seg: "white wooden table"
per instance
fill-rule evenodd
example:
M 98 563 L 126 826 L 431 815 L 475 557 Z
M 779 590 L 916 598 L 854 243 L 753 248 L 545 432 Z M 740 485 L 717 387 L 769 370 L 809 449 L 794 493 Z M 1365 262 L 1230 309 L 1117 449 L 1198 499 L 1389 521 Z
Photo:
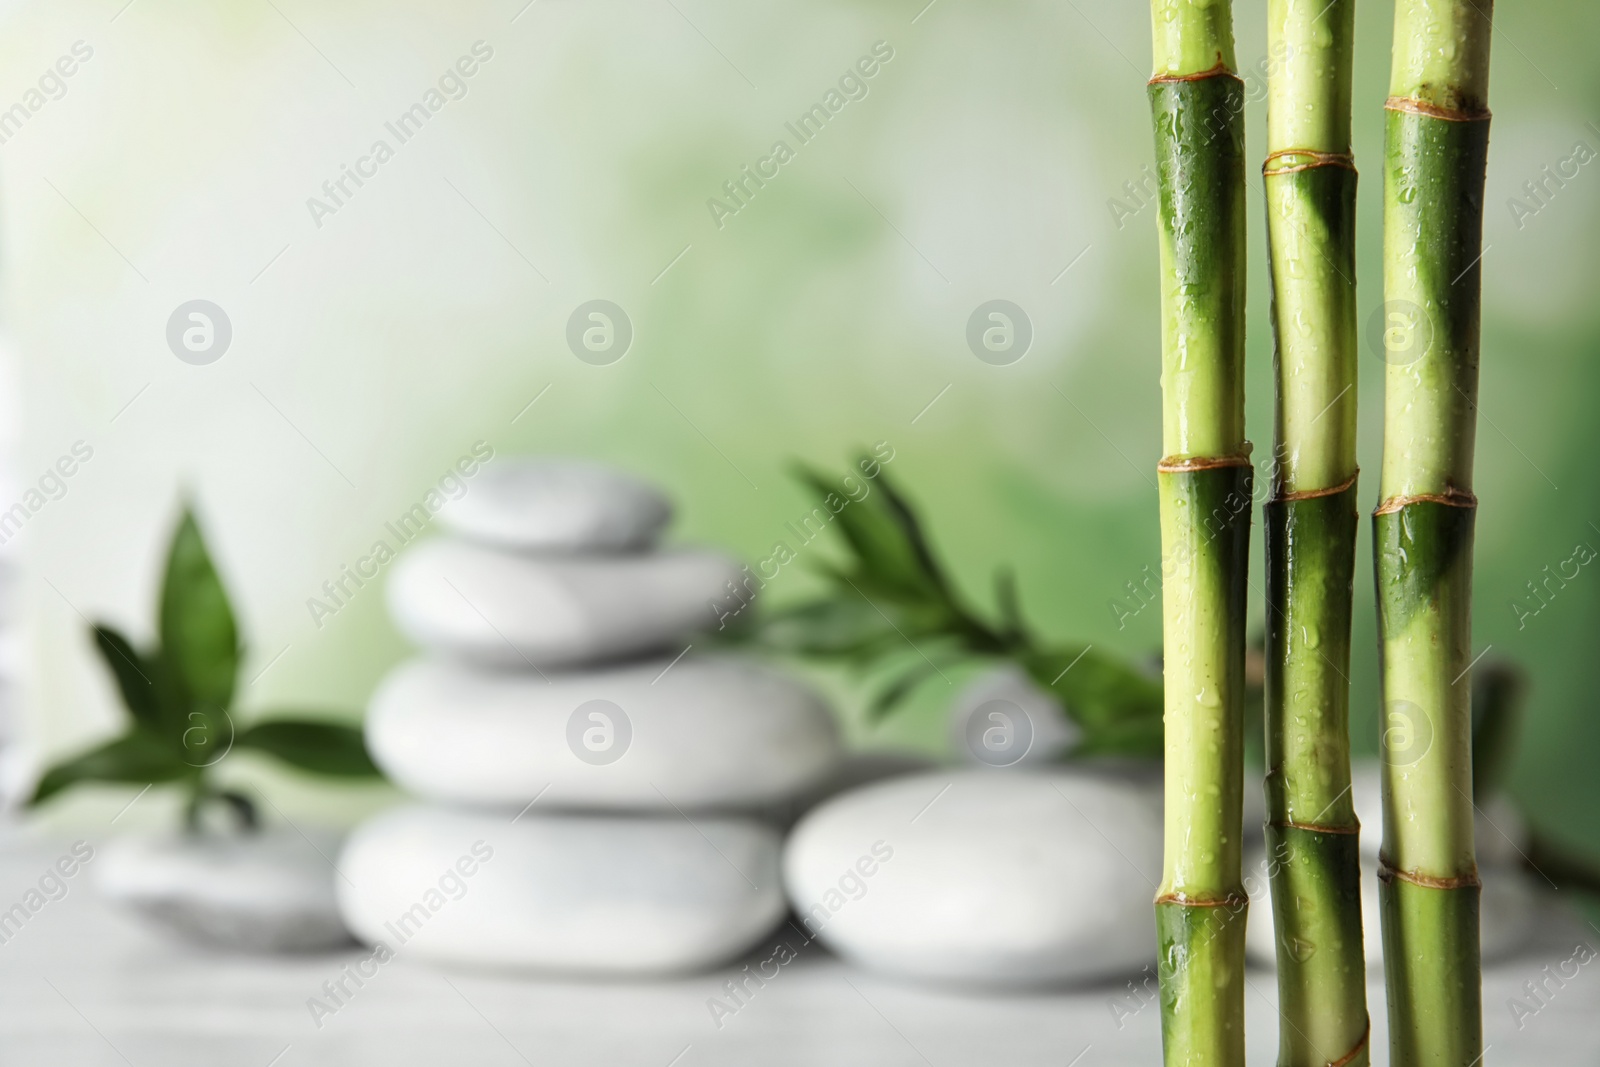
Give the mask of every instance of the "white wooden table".
M 849 968 L 817 946 L 808 947 L 718 1028 L 707 1005 L 734 970 L 664 982 L 589 982 L 446 972 L 396 958 L 367 982 L 318 1028 L 305 1002 L 365 951 L 293 958 L 250 958 L 206 953 L 171 941 L 106 908 L 82 875 L 0 947 L 0 1064 L 133 1065 L 137 1067 L 293 1067 L 297 1065 L 602 1064 L 608 1067 L 835 1067 L 839 1065 L 1152 1067 L 1160 1062 L 1158 1010 L 1115 985 L 1042 995 L 974 995 L 910 987 Z M 1586 965 L 1519 1028 L 1506 1002 L 1582 943 L 1600 949 L 1600 933 L 1554 904 L 1524 957 L 1495 966 L 1485 976 L 1487 1064 L 1545 1067 L 1600 1064 L 1600 959 Z M 10 907 L 64 849 L 65 843 L 0 839 L 0 909 Z M 1270 972 L 1251 972 L 1247 1007 L 1251 1063 L 1266 1065 L 1275 1061 L 1274 981 Z M 1381 984 L 1373 985 L 1375 1063 L 1386 1063 Z

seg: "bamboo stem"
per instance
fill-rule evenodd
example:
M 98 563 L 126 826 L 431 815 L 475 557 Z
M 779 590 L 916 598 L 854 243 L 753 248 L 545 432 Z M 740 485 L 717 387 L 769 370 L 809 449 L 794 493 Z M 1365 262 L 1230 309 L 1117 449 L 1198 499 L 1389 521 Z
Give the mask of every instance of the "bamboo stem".
M 1357 178 L 1350 152 L 1350 100 L 1354 0 L 1268 0 L 1269 54 L 1277 64 L 1268 91 L 1268 153 L 1264 171 L 1277 380 L 1273 497 L 1264 508 L 1268 601 L 1265 703 L 1268 820 L 1281 1018 L 1278 1067 L 1365 1066 L 1369 1059 L 1359 875 L 1358 826 L 1351 797 L 1348 720 L 1351 601 L 1356 533 L 1356 409 L 1355 206 Z
M 1474 854 L 1469 693 L 1471 557 L 1476 502 L 1471 485 L 1478 367 L 1482 203 L 1489 124 L 1487 89 L 1492 0 L 1402 0 L 1397 4 L 1386 142 L 1385 193 L 1385 308 L 1388 336 L 1383 477 L 1374 524 L 1384 708 L 1384 833 L 1380 879 L 1392 1063 L 1469 1067 L 1483 1056 L 1477 874 Z
M 1243 1033 L 1245 896 L 1241 869 L 1245 596 L 1251 497 L 1249 445 L 1244 437 L 1243 368 L 1245 255 L 1243 85 L 1235 75 L 1230 4 L 1225 0 L 1152 0 L 1155 75 L 1149 85 L 1159 169 L 1164 460 L 1158 466 L 1163 551 L 1168 576 L 1163 585 L 1165 785 L 1164 873 L 1156 904 L 1165 1062 L 1172 1067 L 1243 1067 Z

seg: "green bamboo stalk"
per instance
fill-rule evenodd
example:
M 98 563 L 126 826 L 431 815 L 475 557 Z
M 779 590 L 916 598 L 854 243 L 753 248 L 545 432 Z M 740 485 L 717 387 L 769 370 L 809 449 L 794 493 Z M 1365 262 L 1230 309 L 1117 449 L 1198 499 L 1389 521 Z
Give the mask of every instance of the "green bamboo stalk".
M 1385 315 L 1388 328 L 1383 469 L 1374 533 L 1384 711 L 1384 828 L 1380 880 L 1392 1062 L 1399 1067 L 1469 1067 L 1483 1056 L 1478 912 L 1479 886 L 1474 854 L 1469 693 L 1471 556 L 1476 505 L 1472 483 L 1478 365 L 1482 204 L 1489 125 L 1487 96 L 1492 0 L 1398 0 L 1396 11 L 1385 164 Z
M 1154 75 L 1149 85 L 1160 183 L 1159 237 L 1162 317 L 1163 459 L 1158 467 L 1163 552 L 1167 576 L 1163 586 L 1165 786 L 1164 874 L 1156 899 L 1164 1053 L 1168 1067 L 1242 1067 L 1245 908 L 1241 869 L 1245 596 L 1251 499 L 1250 446 L 1244 437 L 1243 384 L 1245 262 L 1243 87 L 1236 75 L 1229 0 L 1152 0 Z
M 1356 406 L 1355 207 L 1357 178 L 1350 151 L 1350 106 L 1354 0 L 1268 0 L 1269 55 L 1278 63 L 1268 82 L 1268 153 L 1264 170 L 1277 380 L 1273 498 L 1264 507 L 1268 612 L 1265 699 L 1268 823 L 1280 1006 L 1279 1067 L 1365 1066 L 1369 1061 L 1357 822 L 1352 801 L 1348 725 L 1350 625 L 1356 533 Z

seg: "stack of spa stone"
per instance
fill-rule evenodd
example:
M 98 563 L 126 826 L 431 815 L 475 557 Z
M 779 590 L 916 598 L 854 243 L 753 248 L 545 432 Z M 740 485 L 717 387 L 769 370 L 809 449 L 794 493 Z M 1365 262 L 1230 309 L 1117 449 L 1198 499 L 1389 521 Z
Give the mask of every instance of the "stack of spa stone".
M 840 762 L 839 741 L 830 711 L 809 688 L 759 665 L 705 650 L 741 569 L 717 550 L 657 547 L 672 507 L 658 490 L 612 468 L 570 461 L 515 459 L 492 463 L 441 516 L 449 535 L 416 546 L 396 563 L 388 589 L 395 624 L 426 652 L 385 679 L 369 708 L 365 735 L 372 755 L 391 780 L 424 802 L 384 813 L 355 830 L 341 855 L 341 912 L 357 937 L 385 943 L 400 955 L 444 963 L 605 974 L 671 973 L 715 965 L 750 949 L 786 911 L 779 870 L 780 836 L 766 817 L 830 779 Z

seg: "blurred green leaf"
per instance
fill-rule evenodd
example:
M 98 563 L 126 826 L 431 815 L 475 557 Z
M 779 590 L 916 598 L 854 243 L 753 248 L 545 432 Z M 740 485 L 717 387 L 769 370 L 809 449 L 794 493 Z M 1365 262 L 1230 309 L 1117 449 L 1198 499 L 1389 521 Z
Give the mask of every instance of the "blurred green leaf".
M 258 749 L 301 769 L 324 775 L 350 777 L 376 777 L 382 775 L 366 750 L 361 730 L 357 727 L 325 722 L 278 718 L 259 723 L 239 733 L 235 740 L 236 747 Z
M 863 649 L 876 647 L 896 637 L 892 625 L 864 599 L 854 594 L 810 601 L 768 613 L 760 630 L 762 643 L 774 650 L 791 654 L 825 657 L 846 656 Z
M 91 627 L 96 646 L 116 682 L 124 703 L 138 725 L 155 732 L 161 731 L 164 717 L 161 696 L 157 683 L 158 669 L 155 662 L 140 654 L 126 637 L 109 625 L 97 624 Z
M 900 599 L 939 600 L 942 583 L 919 548 L 922 539 L 909 512 L 895 507 L 884 475 L 880 473 L 876 485 L 862 499 L 852 499 L 820 472 L 800 465 L 798 476 L 817 493 L 820 507 L 834 514 L 834 520 L 858 564 L 844 572 L 851 579 L 870 582 L 877 591 Z
M 161 657 L 188 694 L 198 702 L 222 708 L 230 707 L 240 660 L 239 640 L 235 620 L 224 588 L 208 552 L 193 513 L 186 509 L 175 531 L 169 551 L 159 610 L 159 628 L 162 646 Z
M 195 768 L 184 763 L 170 745 L 146 730 L 136 728 L 130 732 L 52 767 L 41 779 L 28 803 L 37 804 L 71 785 L 91 781 L 137 783 L 164 782 L 191 776 L 197 773 Z
M 750 639 L 777 652 L 839 661 L 864 676 L 889 676 L 868 702 L 867 720 L 878 721 L 904 703 L 922 683 L 943 670 L 938 664 L 961 656 L 995 658 L 1020 663 L 1038 685 L 1059 700 L 1084 735 L 1073 755 L 1108 754 L 1159 758 L 1163 742 L 1162 682 L 1123 660 L 1081 645 L 1039 649 L 1023 615 L 1017 581 L 1011 568 L 1000 568 L 994 580 L 999 622 L 993 625 L 967 607 L 946 577 L 910 504 L 881 469 L 865 495 L 850 496 L 815 469 L 797 464 L 797 477 L 814 491 L 829 515 L 845 541 L 845 557 L 840 563 L 812 558 L 809 564 L 832 588 L 828 596 L 760 615 Z
M 875 695 L 866 708 L 866 718 L 869 723 L 879 723 L 911 695 L 919 686 L 937 675 L 942 675 L 942 671 L 934 660 L 920 658 L 905 669 Z
M 995 577 L 995 592 L 1002 628 L 1008 637 L 1021 640 L 1026 633 L 1026 626 L 1022 616 L 1015 572 L 1011 567 L 1007 566 L 997 571 Z
M 1071 718 L 1084 730 L 1085 737 L 1076 754 L 1117 752 L 1122 754 L 1160 756 L 1163 718 L 1163 683 L 1120 659 L 1095 651 L 1092 646 L 1070 645 L 1032 653 L 1022 657 L 1022 665 L 1034 682 L 1062 702 Z

